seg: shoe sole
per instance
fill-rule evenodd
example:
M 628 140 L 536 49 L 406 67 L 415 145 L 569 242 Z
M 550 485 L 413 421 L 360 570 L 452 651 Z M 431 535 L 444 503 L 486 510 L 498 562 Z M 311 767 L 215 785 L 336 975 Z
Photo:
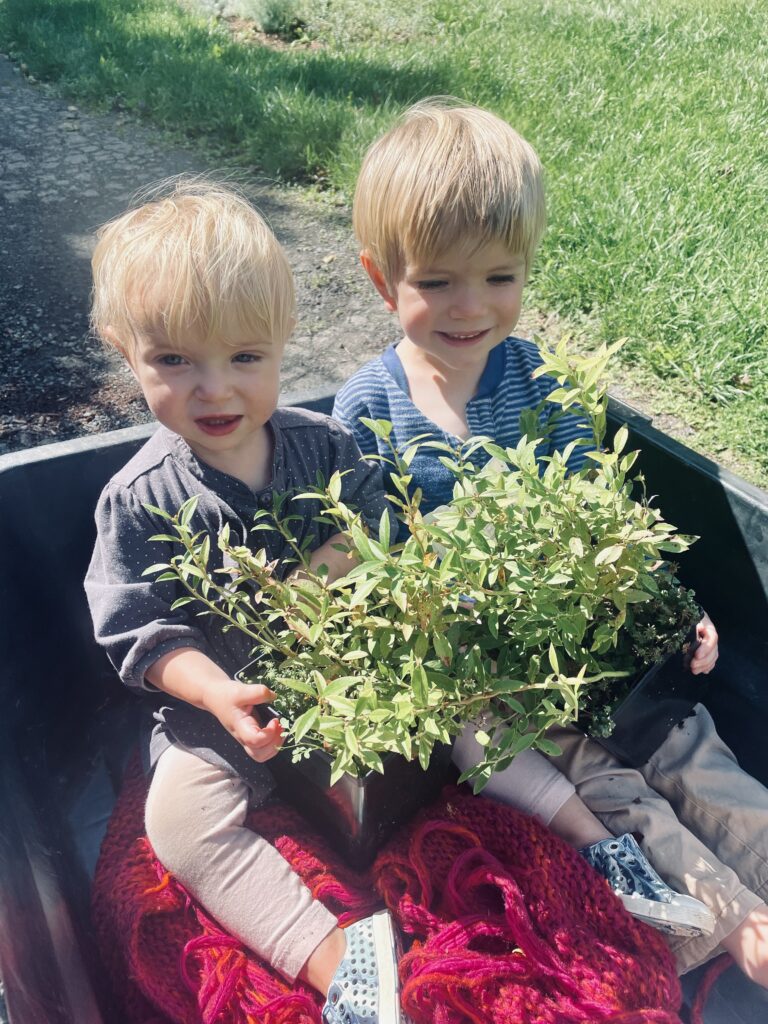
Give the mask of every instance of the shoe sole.
M 398 943 L 391 915 L 386 911 L 380 911 L 372 916 L 373 938 L 379 972 L 379 993 L 378 1024 L 407 1024 L 403 1017 L 399 1002 L 400 988 L 397 970 L 398 956 Z
M 671 904 L 654 901 L 635 895 L 617 893 L 626 909 L 634 916 L 657 929 L 676 936 L 687 937 L 709 936 L 715 931 L 715 917 L 704 908 L 698 912 L 689 908 L 675 906 Z

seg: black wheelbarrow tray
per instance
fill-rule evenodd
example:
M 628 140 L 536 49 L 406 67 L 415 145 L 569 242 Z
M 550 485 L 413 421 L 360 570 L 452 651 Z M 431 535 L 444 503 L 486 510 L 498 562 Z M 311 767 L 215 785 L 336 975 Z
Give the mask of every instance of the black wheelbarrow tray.
M 46 446 L 0 457 L 0 973 L 0 1014 L 13 1024 L 121 1024 L 120 1008 L 105 986 L 88 916 L 90 877 L 126 760 L 136 741 L 138 701 L 121 686 L 93 638 L 82 582 L 94 540 L 93 511 L 101 487 L 153 431 L 148 425 Z M 612 402 L 611 424 L 629 423 L 631 448 L 643 449 L 639 465 L 666 516 L 684 532 L 702 536 L 681 561 L 680 574 L 712 616 L 721 634 L 721 656 L 706 699 L 722 734 L 748 770 L 768 785 L 768 495 L 660 433 L 631 408 Z M 733 969 L 720 978 L 706 1010 L 709 1024 L 753 1024 L 768 1017 L 765 995 Z M 285 402 L 329 411 L 332 395 L 290 396 Z

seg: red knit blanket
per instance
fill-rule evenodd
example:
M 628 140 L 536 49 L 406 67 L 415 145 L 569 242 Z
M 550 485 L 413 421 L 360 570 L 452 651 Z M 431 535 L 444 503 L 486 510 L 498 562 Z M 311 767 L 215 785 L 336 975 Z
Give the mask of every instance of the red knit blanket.
M 416 1024 L 573 1024 L 592 1021 L 619 1024 L 679 1024 L 680 990 L 671 956 L 661 934 L 631 918 L 603 881 L 576 852 L 532 818 L 452 786 L 389 842 L 367 873 L 348 870 L 294 810 L 276 801 L 252 814 L 249 824 L 273 843 L 317 897 L 347 924 L 385 903 L 393 913 L 410 949 L 401 962 L 403 1008 Z M 300 983 L 294 987 L 220 928 L 159 865 L 142 831 L 146 781 L 135 771 L 129 774 L 104 842 L 94 884 L 93 916 L 100 948 L 125 1024 L 319 1024 L 321 999 Z

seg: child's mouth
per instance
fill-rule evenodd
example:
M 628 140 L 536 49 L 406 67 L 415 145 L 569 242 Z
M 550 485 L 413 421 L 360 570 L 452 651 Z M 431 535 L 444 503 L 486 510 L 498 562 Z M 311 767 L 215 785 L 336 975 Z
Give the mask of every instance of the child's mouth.
M 195 422 L 200 429 L 205 433 L 214 436 L 222 436 L 232 432 L 237 428 L 242 418 L 241 414 L 231 416 L 212 416 L 196 418 Z
M 482 340 L 489 334 L 489 328 L 472 332 L 449 332 L 439 331 L 437 332 L 443 340 L 449 344 L 456 346 L 469 346 Z

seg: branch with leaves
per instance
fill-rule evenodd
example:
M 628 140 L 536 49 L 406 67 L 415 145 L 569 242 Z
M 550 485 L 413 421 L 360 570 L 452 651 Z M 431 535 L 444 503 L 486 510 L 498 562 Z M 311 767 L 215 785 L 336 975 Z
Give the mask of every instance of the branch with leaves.
M 223 629 L 239 629 L 251 639 L 258 662 L 254 677 L 270 684 L 296 759 L 319 747 L 333 754 L 332 778 L 366 769 L 381 770 L 381 755 L 392 750 L 427 765 L 436 743 L 449 743 L 469 721 L 491 719 L 477 735 L 486 752 L 482 762 L 465 774 L 478 788 L 528 746 L 557 753 L 545 731 L 589 714 L 605 729 L 601 715 L 618 683 L 627 686 L 638 669 L 638 637 L 653 649 L 675 644 L 687 631 L 695 602 L 674 580 L 674 568 L 664 556 L 685 551 L 692 538 L 682 537 L 636 489 L 638 481 L 629 475 L 638 453 L 624 453 L 628 432 L 620 428 L 611 446 L 605 444 L 607 398 L 603 380 L 611 348 L 582 358 L 571 355 L 564 340 L 553 352 L 541 345 L 542 368 L 559 383 L 544 404 L 522 417 L 523 436 L 515 448 L 502 448 L 486 438 L 475 438 L 456 449 L 420 438 L 399 453 L 390 442 L 391 424 L 370 420 L 367 425 L 388 445 L 394 507 L 408 531 L 405 542 L 393 543 L 386 514 L 373 536 L 357 512 L 341 501 L 341 475 L 297 497 L 316 499 L 320 518 L 331 522 L 357 563 L 345 577 L 332 581 L 309 567 L 309 552 L 296 544 L 282 498 L 271 512 L 258 512 L 252 530 L 277 530 L 294 553 L 297 573 L 280 580 L 263 549 L 232 543 L 226 527 L 216 539 L 194 530 L 195 497 L 175 513 L 152 508 L 167 526 L 158 538 L 180 549 L 168 562 L 151 566 L 146 573 L 179 583 L 182 593 L 176 603 L 223 619 Z M 408 467 L 420 445 L 429 445 L 457 477 L 451 502 L 424 518 Z M 584 419 L 589 458 L 580 472 L 568 472 L 568 461 L 576 445 L 541 458 L 542 423 L 575 408 Z M 226 568 L 210 569 L 213 541 L 224 554 Z M 665 611 L 663 627 L 654 619 L 661 602 Z M 544 417 L 545 406 L 555 404 L 555 416 Z

